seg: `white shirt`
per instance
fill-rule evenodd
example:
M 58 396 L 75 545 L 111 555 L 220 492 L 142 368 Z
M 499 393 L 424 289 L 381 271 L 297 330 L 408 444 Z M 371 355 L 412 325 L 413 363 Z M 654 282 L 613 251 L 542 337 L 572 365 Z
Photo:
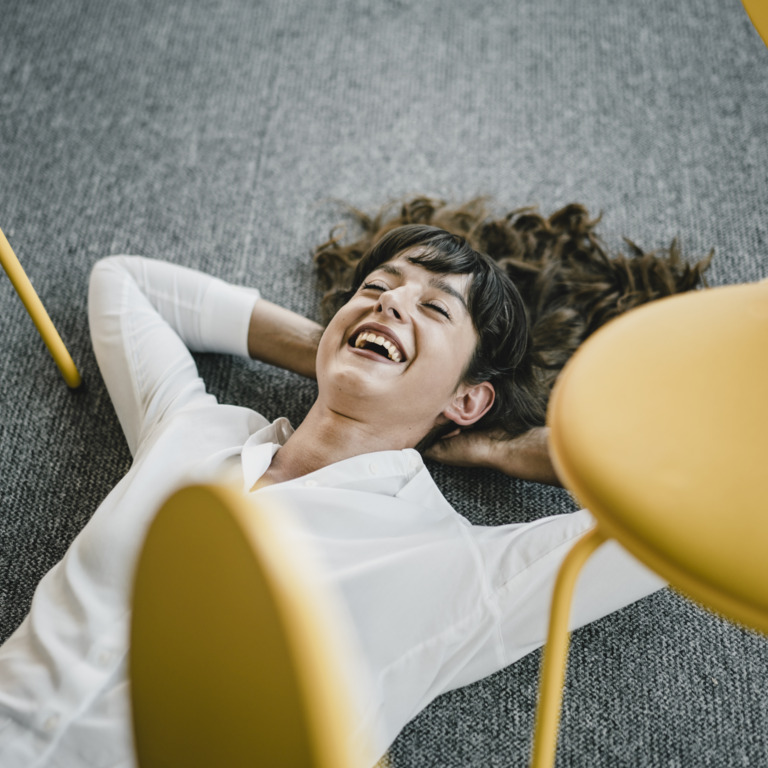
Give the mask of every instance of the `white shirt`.
M 254 410 L 219 403 L 206 391 L 189 350 L 247 355 L 248 327 L 257 292 L 166 263 L 135 257 L 112 257 L 97 263 L 91 276 L 89 315 L 94 351 L 134 459 L 130 471 L 103 502 L 62 559 L 39 583 L 28 617 L 0 650 L 0 766 L 12 768 L 134 765 L 126 668 L 130 592 L 134 566 L 147 526 L 164 499 L 181 484 L 236 473 L 247 494 L 292 430 L 285 418 L 271 423 Z M 405 724 L 439 694 L 489 675 L 540 646 L 544 642 L 553 580 L 565 552 L 594 523 L 587 511 L 559 515 L 530 523 L 493 527 L 473 526 L 442 497 L 416 450 L 364 454 L 331 465 L 303 477 L 256 491 L 289 507 L 321 558 L 327 577 L 349 615 L 362 656 L 368 693 L 355 727 L 372 735 L 375 753 L 360 759 L 369 765 L 383 753 Z M 659 588 L 664 584 L 611 541 L 592 557 L 581 574 L 572 611 L 572 627 L 592 621 Z

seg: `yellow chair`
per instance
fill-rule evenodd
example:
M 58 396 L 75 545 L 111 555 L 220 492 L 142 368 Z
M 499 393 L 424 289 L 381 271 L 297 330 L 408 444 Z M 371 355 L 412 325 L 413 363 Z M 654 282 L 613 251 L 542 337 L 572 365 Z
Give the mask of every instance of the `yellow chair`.
M 19 262 L 2 230 L 0 230 L 0 262 L 8 275 L 12 283 L 66 382 L 69 387 L 76 388 L 81 385 L 81 377 L 70 355 L 61 339 L 43 305 Z
M 768 45 L 768 2 L 765 0 L 742 0 L 743 5 L 747 13 L 764 42 Z
M 568 620 L 570 601 L 580 567 L 606 538 L 613 538 L 682 593 L 738 623 L 768 634 L 768 487 L 764 481 L 768 449 L 768 283 L 715 288 L 671 297 L 643 306 L 609 323 L 588 340 L 564 369 L 552 395 L 548 412 L 553 460 L 562 482 L 595 517 L 598 525 L 576 544 L 563 563 L 555 588 L 548 638 L 543 658 L 532 762 L 536 768 L 553 765 L 568 645 Z
M 353 722 L 351 688 L 345 685 L 351 662 L 331 596 L 319 589 L 311 557 L 293 537 L 284 510 L 266 514 L 262 501 L 258 507 L 238 491 L 221 486 L 203 485 L 183 488 L 165 503 L 150 527 L 139 561 L 135 578 L 129 664 L 136 750 L 140 768 L 177 765 L 192 768 L 256 766 L 305 768 L 351 768 L 356 762 L 347 724 Z

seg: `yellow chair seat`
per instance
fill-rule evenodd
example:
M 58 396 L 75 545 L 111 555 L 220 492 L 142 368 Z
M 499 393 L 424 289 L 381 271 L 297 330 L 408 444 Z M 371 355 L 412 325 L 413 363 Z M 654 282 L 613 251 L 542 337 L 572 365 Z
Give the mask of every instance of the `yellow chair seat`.
M 647 305 L 606 326 L 589 340 L 566 368 L 552 398 L 549 415 L 555 464 L 563 481 L 594 514 L 604 534 L 618 540 L 638 558 L 686 594 L 738 621 L 768 633 L 768 482 L 768 282 L 680 295 Z

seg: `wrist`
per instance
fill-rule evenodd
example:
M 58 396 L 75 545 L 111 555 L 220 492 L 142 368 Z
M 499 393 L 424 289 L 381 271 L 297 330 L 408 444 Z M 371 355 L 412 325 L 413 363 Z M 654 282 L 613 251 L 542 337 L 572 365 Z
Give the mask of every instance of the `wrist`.
M 554 485 L 560 485 L 549 455 L 549 429 L 545 427 L 538 427 L 510 440 L 503 440 L 495 441 L 499 444 L 494 453 L 494 466 L 502 472 L 523 479 Z
M 287 369 L 311 378 L 315 378 L 315 361 L 318 344 L 323 329 L 319 324 L 284 308 L 262 299 L 255 304 L 251 317 L 248 335 L 248 350 L 250 357 L 260 360 L 266 363 Z

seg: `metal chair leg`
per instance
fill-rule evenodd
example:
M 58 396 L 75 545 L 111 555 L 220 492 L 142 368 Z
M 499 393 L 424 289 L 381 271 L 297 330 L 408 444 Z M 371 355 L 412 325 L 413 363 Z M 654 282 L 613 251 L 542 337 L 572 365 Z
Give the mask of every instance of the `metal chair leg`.
M 577 578 L 581 569 L 588 558 L 606 539 L 600 530 L 593 528 L 580 538 L 566 556 L 561 565 L 554 588 L 547 639 L 542 661 L 532 755 L 531 768 L 548 768 L 554 765 L 557 743 L 557 738 L 570 635 L 568 627 L 572 597 Z
M 29 314 L 68 386 L 76 389 L 81 383 L 81 377 L 69 353 L 37 294 L 12 249 L 1 229 L 0 231 L 0 262 L 8 275 L 24 306 Z

